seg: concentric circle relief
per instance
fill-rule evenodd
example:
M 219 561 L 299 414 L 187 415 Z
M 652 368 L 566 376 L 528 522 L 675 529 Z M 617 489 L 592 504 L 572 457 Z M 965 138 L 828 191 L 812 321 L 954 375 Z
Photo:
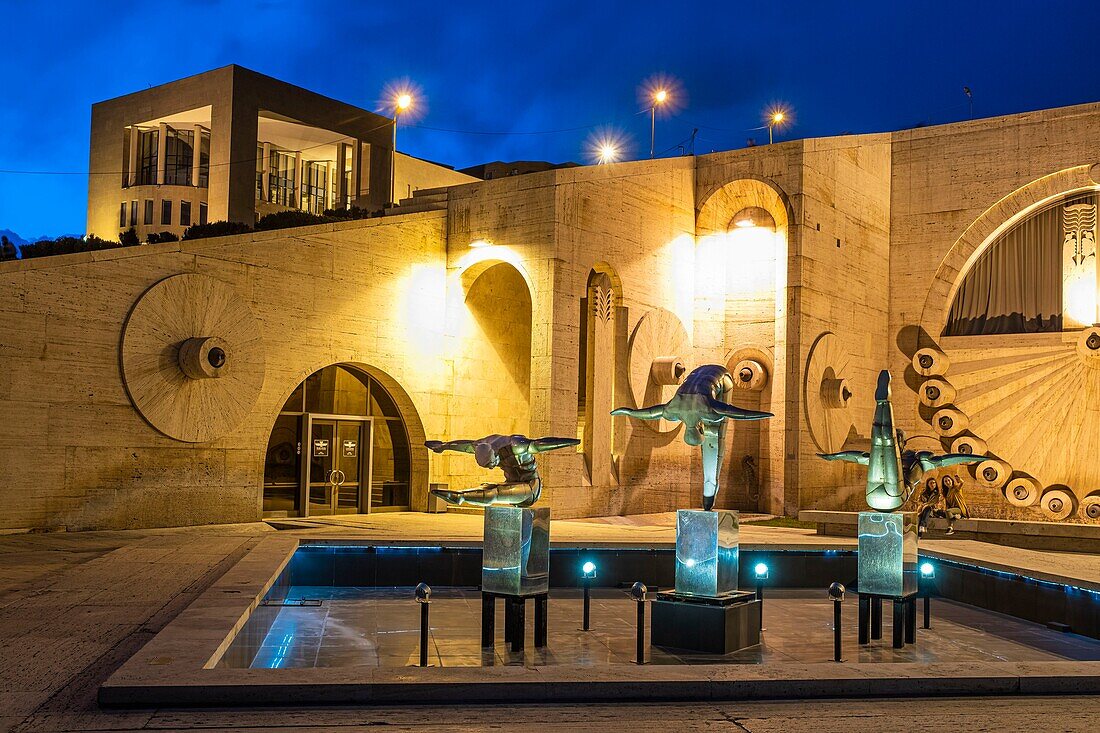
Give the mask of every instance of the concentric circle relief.
M 124 327 L 121 356 L 124 385 L 135 408 L 155 429 L 172 438 L 186 442 L 205 442 L 218 438 L 236 427 L 252 408 L 263 386 L 265 367 L 264 349 L 259 325 L 247 304 L 228 284 L 206 275 L 182 274 L 163 279 L 144 293 L 134 305 Z

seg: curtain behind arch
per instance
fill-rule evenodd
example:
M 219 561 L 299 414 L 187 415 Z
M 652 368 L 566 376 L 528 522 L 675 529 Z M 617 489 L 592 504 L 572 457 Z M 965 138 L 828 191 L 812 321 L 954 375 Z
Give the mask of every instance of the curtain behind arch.
M 1062 213 L 1064 205 L 1070 203 L 1096 203 L 1097 196 L 1075 197 L 1032 215 L 1006 232 L 982 254 L 967 273 L 951 306 L 943 336 L 1046 332 L 1062 330 Z

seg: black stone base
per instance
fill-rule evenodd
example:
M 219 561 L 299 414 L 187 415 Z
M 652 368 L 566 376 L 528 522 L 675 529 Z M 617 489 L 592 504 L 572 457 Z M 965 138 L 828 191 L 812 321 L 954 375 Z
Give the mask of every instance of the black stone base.
M 761 603 L 751 591 L 738 591 L 719 598 L 678 595 L 674 592 L 658 593 L 652 604 L 651 645 L 667 648 L 722 655 L 760 644 Z

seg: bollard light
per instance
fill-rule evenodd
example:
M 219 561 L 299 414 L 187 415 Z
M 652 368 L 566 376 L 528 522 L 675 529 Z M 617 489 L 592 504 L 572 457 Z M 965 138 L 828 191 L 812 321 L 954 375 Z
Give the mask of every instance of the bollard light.
M 765 563 L 761 562 L 756 564 L 754 568 L 756 597 L 760 604 L 760 630 L 763 631 L 763 592 L 764 582 L 769 576 L 769 571 L 768 567 Z
M 637 635 L 636 664 L 641 665 L 645 663 L 644 635 L 645 621 L 645 605 L 647 590 L 647 586 L 643 583 L 639 581 L 634 583 L 630 590 L 630 596 L 637 604 Z
M 930 629 L 930 609 L 931 581 L 935 579 L 935 568 L 933 564 L 929 562 L 923 562 L 919 567 L 920 576 L 922 580 L 927 581 L 923 583 L 923 628 Z
M 768 579 L 769 575 L 769 568 L 765 563 L 761 562 L 756 564 L 754 568 L 755 577 L 758 581 Z
M 420 648 L 420 667 L 428 667 L 429 610 L 431 593 L 431 588 L 424 582 L 418 584 L 414 590 L 414 597 L 421 609 Z
M 834 647 L 834 662 L 842 662 L 842 637 L 841 633 L 842 611 L 842 604 L 846 588 L 840 582 L 833 582 L 828 589 L 828 594 L 833 603 Z
M 596 567 L 595 563 L 589 560 L 584 562 L 581 567 L 582 574 L 583 598 L 583 616 L 582 631 L 590 631 L 590 590 L 591 582 L 596 576 Z

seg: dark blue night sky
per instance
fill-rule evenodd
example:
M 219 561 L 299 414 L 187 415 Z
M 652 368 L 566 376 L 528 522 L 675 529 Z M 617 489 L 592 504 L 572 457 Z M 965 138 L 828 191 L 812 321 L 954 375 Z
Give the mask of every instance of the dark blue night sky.
M 766 143 L 768 131 L 755 131 L 768 104 L 781 101 L 793 110 L 795 122 L 780 139 L 889 130 L 965 119 L 969 113 L 963 85 L 972 88 L 976 117 L 1100 100 L 1099 2 L 903 2 L 614 2 L 427 2 L 380 3 L 284 1 L 115 3 L 63 0 L 30 2 L 2 0 L 5 42 L 0 54 L 3 103 L 0 107 L 0 170 L 67 172 L 70 176 L 0 173 L 0 226 L 27 236 L 84 233 L 90 104 L 233 62 L 368 109 L 378 109 L 385 84 L 406 77 L 418 85 L 427 104 L 417 126 L 400 129 L 400 150 L 460 167 L 498 159 L 588 160 L 586 144 L 596 127 L 612 127 L 631 140 L 631 157 L 648 156 L 649 120 L 638 92 L 645 80 L 661 74 L 677 79 L 682 110 L 658 122 L 657 149 L 673 156 L 697 128 L 695 153 L 742 147 L 750 137 Z M 548 134 L 473 134 L 577 129 Z

